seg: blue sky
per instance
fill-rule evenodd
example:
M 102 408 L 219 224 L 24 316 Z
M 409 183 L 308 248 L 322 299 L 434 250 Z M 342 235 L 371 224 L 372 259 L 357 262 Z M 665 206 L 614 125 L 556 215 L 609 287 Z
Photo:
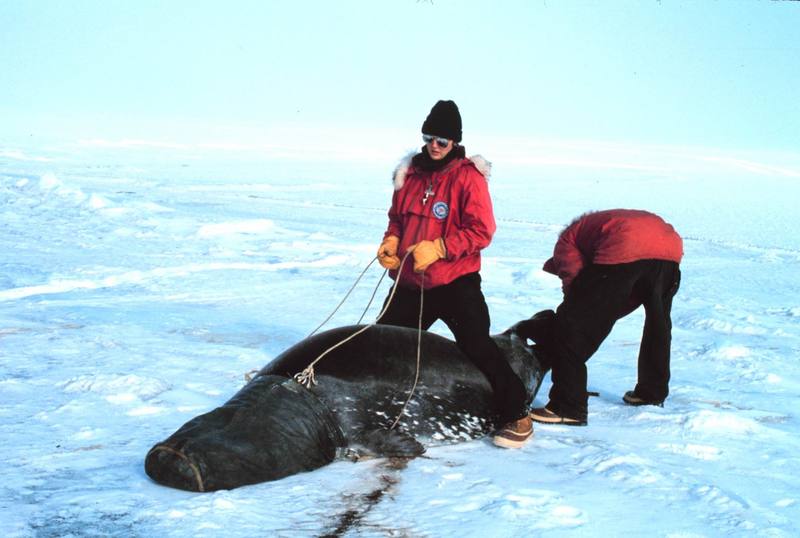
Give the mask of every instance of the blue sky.
M 0 3 L 0 143 L 9 148 L 23 141 L 91 141 L 110 144 L 134 140 L 166 145 L 197 144 L 207 147 L 237 147 L 254 142 L 298 149 L 310 138 L 340 154 L 345 145 L 360 153 L 383 137 L 391 148 L 416 144 L 419 127 L 431 105 L 439 98 L 453 98 L 461 107 L 466 144 L 490 140 L 547 141 L 696 148 L 795 156 L 800 143 L 800 38 L 800 2 L 710 1 L 579 2 L 575 1 L 338 1 L 192 2 L 118 1 L 28 2 L 11 0 Z

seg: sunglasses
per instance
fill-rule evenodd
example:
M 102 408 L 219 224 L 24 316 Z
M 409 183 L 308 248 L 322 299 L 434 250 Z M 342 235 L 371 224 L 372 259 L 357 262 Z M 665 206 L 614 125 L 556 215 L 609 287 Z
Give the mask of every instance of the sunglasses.
M 434 142 L 441 148 L 446 148 L 450 141 L 449 139 L 441 137 L 436 137 L 431 135 L 427 135 L 423 134 L 422 137 L 423 141 L 427 144 Z

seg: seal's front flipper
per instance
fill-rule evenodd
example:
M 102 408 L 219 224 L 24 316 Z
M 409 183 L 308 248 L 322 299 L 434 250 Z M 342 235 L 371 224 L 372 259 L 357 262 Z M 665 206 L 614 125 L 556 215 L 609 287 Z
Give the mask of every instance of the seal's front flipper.
M 507 334 L 514 333 L 522 339 L 526 340 L 530 339 L 535 343 L 547 346 L 550 343 L 555 326 L 556 313 L 552 310 L 546 310 L 537 313 L 529 319 L 520 321 L 515 324 L 502 334 Z
M 408 434 L 393 430 L 380 429 L 362 433 L 356 437 L 351 445 L 352 448 L 358 451 L 361 456 L 392 457 L 415 457 L 425 453 L 425 448 L 418 441 Z

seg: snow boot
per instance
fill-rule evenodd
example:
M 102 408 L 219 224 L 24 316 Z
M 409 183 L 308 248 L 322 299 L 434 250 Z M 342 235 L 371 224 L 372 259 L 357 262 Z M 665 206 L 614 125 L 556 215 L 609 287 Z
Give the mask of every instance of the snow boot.
M 496 432 L 493 439 L 494 445 L 505 448 L 519 448 L 523 446 L 533 434 L 533 429 L 532 422 L 529 416 L 525 416 L 515 421 L 508 423 Z
M 586 426 L 588 421 L 567 417 L 563 417 L 553 412 L 546 407 L 542 408 L 536 408 L 531 411 L 530 416 L 533 421 L 546 424 L 559 424 L 573 426 Z
M 649 400 L 641 398 L 636 395 L 634 391 L 627 391 L 623 397 L 623 400 L 626 404 L 634 406 L 652 405 L 656 406 L 663 407 L 664 400 Z

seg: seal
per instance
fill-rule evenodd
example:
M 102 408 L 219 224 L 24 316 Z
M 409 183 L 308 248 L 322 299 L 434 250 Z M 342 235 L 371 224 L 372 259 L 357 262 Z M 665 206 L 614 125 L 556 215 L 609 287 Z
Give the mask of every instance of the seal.
M 192 491 L 214 491 L 283 478 L 296 473 L 313 470 L 340 458 L 385 457 L 414 457 L 423 453 L 426 447 L 467 441 L 484 436 L 494 430 L 497 415 L 488 381 L 451 340 L 429 332 L 422 332 L 419 378 L 411 399 L 403 412 L 403 408 L 417 373 L 418 330 L 377 324 L 325 355 L 315 366 L 316 383 L 308 388 L 292 378 L 323 353 L 364 327 L 340 327 L 307 338 L 279 355 L 221 407 L 192 419 L 164 441 L 155 445 L 145 457 L 145 471 L 154 481 L 167 486 Z M 528 406 L 532 402 L 544 374 L 535 350 L 512 329 L 492 337 L 528 390 Z M 403 414 L 395 427 L 389 429 L 402 410 Z

